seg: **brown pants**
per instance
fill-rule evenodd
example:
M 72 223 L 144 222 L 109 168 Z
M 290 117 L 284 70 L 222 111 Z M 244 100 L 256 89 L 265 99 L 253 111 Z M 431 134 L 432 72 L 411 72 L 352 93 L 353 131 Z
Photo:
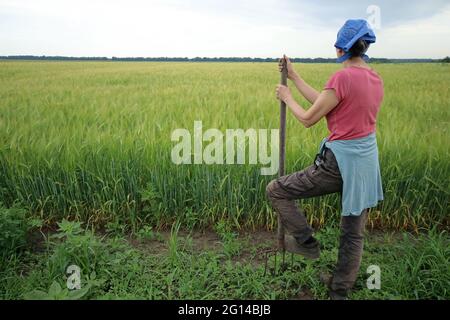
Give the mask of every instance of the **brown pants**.
M 286 232 L 290 233 L 301 242 L 305 241 L 313 234 L 313 230 L 308 223 L 304 214 L 297 206 L 295 200 L 313 197 L 342 191 L 342 181 L 337 162 L 333 153 L 330 149 L 326 148 L 324 154 L 318 157 L 317 162 L 303 170 L 289 175 L 284 176 L 270 182 L 267 187 L 267 195 L 274 208 L 279 215 Z M 360 266 L 363 249 L 363 235 L 368 213 L 366 208 L 359 216 L 342 216 L 340 241 L 337 265 L 332 278 L 331 289 L 346 294 L 354 285 Z

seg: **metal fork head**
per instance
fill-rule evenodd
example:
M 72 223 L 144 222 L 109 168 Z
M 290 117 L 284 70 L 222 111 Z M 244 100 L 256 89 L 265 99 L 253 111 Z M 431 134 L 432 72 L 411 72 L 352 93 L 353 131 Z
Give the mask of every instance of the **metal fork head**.
M 290 269 L 292 270 L 294 261 L 292 253 L 291 256 L 291 260 L 290 264 L 286 263 L 286 251 L 277 249 L 267 249 L 261 252 L 264 256 L 264 271 L 263 276 L 266 276 L 268 272 L 273 276 L 277 276 Z M 272 256 L 274 261 L 273 267 L 269 267 L 269 261 Z M 281 260 L 279 268 L 278 266 L 278 255 L 279 251 L 281 254 Z

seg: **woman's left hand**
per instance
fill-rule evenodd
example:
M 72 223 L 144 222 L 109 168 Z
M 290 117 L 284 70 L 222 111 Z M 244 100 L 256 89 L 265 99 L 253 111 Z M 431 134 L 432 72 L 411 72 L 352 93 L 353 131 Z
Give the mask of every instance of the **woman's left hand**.
M 290 90 L 287 86 L 279 84 L 276 88 L 276 95 L 278 99 L 283 101 L 286 102 L 292 97 Z

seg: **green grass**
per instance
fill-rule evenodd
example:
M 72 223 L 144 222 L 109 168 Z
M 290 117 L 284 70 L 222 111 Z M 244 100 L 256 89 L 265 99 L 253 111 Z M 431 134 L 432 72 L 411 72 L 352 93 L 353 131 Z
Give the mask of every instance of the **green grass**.
M 118 225 L 137 230 L 145 224 L 155 227 L 168 227 L 177 220 L 193 228 L 205 228 L 225 219 L 235 228 L 272 228 L 276 220 L 265 198 L 265 186 L 271 178 L 259 175 L 259 166 L 239 166 L 173 165 L 170 160 L 170 133 L 177 128 L 192 128 L 194 120 L 202 120 L 204 128 L 278 128 L 278 103 L 274 98 L 274 87 L 279 79 L 276 65 L 260 63 L 191 63 L 27 62 L 0 61 L 0 198 L 7 207 L 17 203 L 46 222 L 60 221 L 63 216 L 85 221 L 91 226 Z M 378 136 L 385 200 L 371 215 L 371 224 L 381 228 L 404 229 L 427 228 L 434 225 L 448 226 L 450 169 L 449 153 L 450 67 L 441 64 L 381 65 L 373 66 L 384 78 L 386 95 L 378 121 Z M 288 121 L 287 172 L 299 170 L 311 163 L 320 141 L 327 133 L 324 121 L 314 128 L 306 130 L 289 115 Z M 303 202 L 311 221 L 318 225 L 338 218 L 339 199 L 335 195 Z M 317 88 L 321 88 L 338 65 L 297 65 L 304 78 Z
M 171 232 L 156 243 L 114 236 L 95 235 L 89 229 L 85 230 L 79 223 L 63 221 L 59 225 L 59 231 L 48 237 L 41 252 L 24 251 L 11 255 L 4 263 L 0 271 L 0 299 L 182 299 L 297 299 L 302 298 L 327 299 L 327 290 L 319 280 L 319 273 L 331 271 L 337 257 L 338 228 L 332 227 L 323 228 L 318 234 L 323 248 L 320 260 L 311 262 L 297 256 L 293 260 L 292 269 L 272 276 L 270 272 L 264 277 L 264 263 L 257 251 L 270 245 L 273 239 L 255 243 L 247 236 L 232 237 L 234 242 L 240 244 L 240 250 L 229 251 L 230 237 L 219 224 L 217 237 L 218 245 L 200 249 L 196 242 L 201 235 L 179 230 L 179 224 L 174 224 Z M 431 231 L 414 237 L 408 234 L 368 234 L 360 275 L 351 299 L 450 299 L 450 238 L 448 232 Z M 67 266 L 77 264 L 81 269 L 82 291 L 70 291 L 66 289 L 67 275 L 65 271 Z M 381 267 L 381 290 L 368 290 L 365 285 L 368 275 L 364 272 L 372 263 Z M 274 260 L 272 256 L 268 266 L 273 268 Z M 157 243 L 159 249 L 154 251 Z

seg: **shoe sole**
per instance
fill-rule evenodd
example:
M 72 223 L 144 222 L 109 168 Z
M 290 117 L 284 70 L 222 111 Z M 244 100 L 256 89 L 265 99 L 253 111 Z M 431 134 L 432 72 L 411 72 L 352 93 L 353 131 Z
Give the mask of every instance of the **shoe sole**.
M 320 256 L 320 248 L 318 247 L 315 249 L 305 248 L 299 245 L 296 240 L 292 235 L 286 234 L 285 237 L 285 248 L 288 252 L 297 254 L 301 255 L 306 258 L 314 260 L 319 258 Z

